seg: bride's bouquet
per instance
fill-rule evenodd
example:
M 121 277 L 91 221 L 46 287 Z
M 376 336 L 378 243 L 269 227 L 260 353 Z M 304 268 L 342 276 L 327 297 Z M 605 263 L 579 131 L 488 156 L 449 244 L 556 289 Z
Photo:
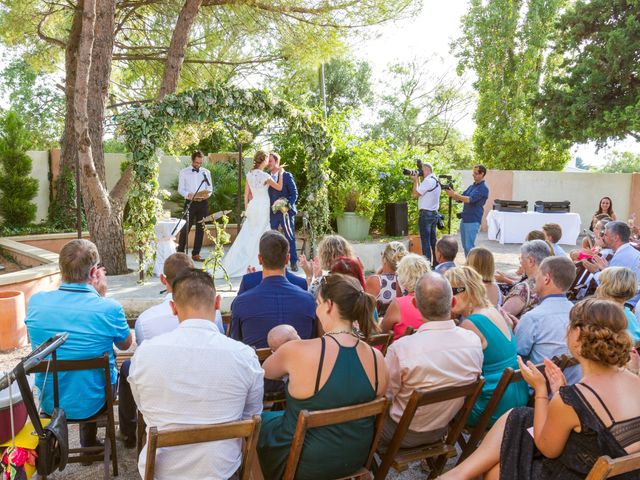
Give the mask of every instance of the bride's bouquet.
M 282 213 L 284 220 L 284 233 L 289 239 L 293 238 L 293 234 L 291 230 L 293 228 L 290 223 L 288 213 L 289 209 L 290 211 L 291 206 L 287 198 L 281 197 L 275 201 L 271 207 L 271 209 L 274 214 L 279 212 Z

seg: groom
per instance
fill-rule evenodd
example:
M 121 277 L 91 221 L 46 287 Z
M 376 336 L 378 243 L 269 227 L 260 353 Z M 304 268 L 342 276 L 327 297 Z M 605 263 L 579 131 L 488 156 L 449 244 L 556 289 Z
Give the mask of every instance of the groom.
M 279 192 L 271 187 L 268 189 L 271 205 L 280 198 L 284 197 L 288 200 L 290 207 L 288 214 L 289 225 L 285 227 L 284 223 L 286 220 L 281 212 L 274 213 L 270 210 L 270 222 L 272 230 L 278 230 L 280 226 L 290 244 L 290 262 L 292 271 L 298 271 L 297 260 L 297 253 L 295 237 L 295 216 L 297 212 L 295 206 L 298 195 L 298 191 L 291 173 L 284 171 L 283 186 L 282 191 Z M 273 180 L 278 183 L 278 173 L 280 166 L 280 156 L 273 152 L 269 154 L 268 167 Z M 289 231 L 292 235 L 289 239 Z

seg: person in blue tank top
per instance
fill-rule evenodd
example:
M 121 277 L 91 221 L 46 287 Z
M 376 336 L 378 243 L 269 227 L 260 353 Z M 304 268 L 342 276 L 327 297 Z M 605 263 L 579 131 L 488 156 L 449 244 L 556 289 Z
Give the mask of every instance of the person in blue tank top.
M 474 426 L 485 409 L 505 369 L 509 368 L 518 369 L 516 338 L 499 310 L 490 304 L 482 278 L 473 268 L 464 266 L 452 268 L 445 273 L 445 277 L 451 284 L 456 300 L 452 310 L 452 315 L 463 317 L 459 327 L 468 329 L 476 333 L 482 342 L 483 356 L 482 374 L 485 379 L 485 383 L 478 399 L 474 405 L 468 421 L 469 425 Z M 510 385 L 505 392 L 490 421 L 490 426 L 506 411 L 517 406 L 525 406 L 528 399 L 528 389 L 525 382 L 518 382 Z
M 600 284 L 596 291 L 596 297 L 611 300 L 622 306 L 627 320 L 627 331 L 631 337 L 634 344 L 640 340 L 640 326 L 636 317 L 629 307 L 624 304 L 634 296 L 638 288 L 635 272 L 625 267 L 608 267 L 602 271 L 599 277 Z
M 268 480 L 282 478 L 295 430 L 299 412 L 304 409 L 312 411 L 343 407 L 372 401 L 386 391 L 388 375 L 383 355 L 362 341 L 354 333 L 354 323 L 358 322 L 359 328 L 365 338 L 376 328 L 373 319 L 376 298 L 364 292 L 356 279 L 340 274 L 332 274 L 322 278 L 316 300 L 316 313 L 325 333 L 322 337 L 309 340 L 292 340 L 282 345 L 264 362 L 265 378 L 278 379 L 288 376 L 286 392 L 287 406 L 285 411 L 264 412 L 257 450 L 264 478 Z M 299 480 L 311 479 L 316 480 L 338 478 L 351 474 L 365 464 L 374 434 L 374 417 L 342 424 L 312 429 L 307 432 L 295 478 Z

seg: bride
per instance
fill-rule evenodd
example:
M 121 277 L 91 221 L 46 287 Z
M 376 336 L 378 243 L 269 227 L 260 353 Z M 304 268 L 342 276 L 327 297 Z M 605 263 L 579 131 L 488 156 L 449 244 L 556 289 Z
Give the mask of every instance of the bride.
M 268 153 L 259 149 L 254 156 L 252 170 L 247 173 L 244 196 L 245 214 L 245 220 L 238 235 L 222 261 L 222 266 L 229 277 L 240 277 L 247 273 L 247 268 L 251 265 L 256 265 L 259 251 L 259 240 L 263 233 L 270 229 L 270 199 L 267 191 L 270 186 L 278 191 L 282 191 L 283 174 L 284 169 L 280 168 L 277 184 L 264 169 L 268 162 Z M 222 268 L 216 274 L 216 278 L 222 278 Z

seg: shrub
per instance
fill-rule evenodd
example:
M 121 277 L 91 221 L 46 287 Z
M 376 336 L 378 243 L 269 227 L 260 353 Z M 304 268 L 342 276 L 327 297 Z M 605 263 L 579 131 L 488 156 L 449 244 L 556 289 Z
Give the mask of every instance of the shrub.
M 17 113 L 9 111 L 2 121 L 2 131 L 0 135 L 0 214 L 4 220 L 4 225 L 8 227 L 17 227 L 29 224 L 35 220 L 36 206 L 31 200 L 36 196 L 38 189 L 38 181 L 29 176 L 32 168 L 32 160 L 25 152 L 29 149 L 32 143 L 27 129 Z

